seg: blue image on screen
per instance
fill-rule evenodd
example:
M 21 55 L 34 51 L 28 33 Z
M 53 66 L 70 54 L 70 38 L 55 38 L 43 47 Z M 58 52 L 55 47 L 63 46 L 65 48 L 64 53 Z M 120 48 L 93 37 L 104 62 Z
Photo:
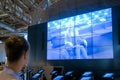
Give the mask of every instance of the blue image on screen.
M 52 60 L 59 60 L 60 58 L 60 49 L 48 49 L 47 52 L 47 59 Z
M 112 32 L 106 32 L 108 33 L 100 34 L 95 34 L 95 36 L 93 38 L 93 46 L 95 47 L 97 47 L 100 46 L 98 47 L 103 46 L 112 46 L 113 42 L 112 44 Z
M 75 16 L 75 27 L 78 27 L 82 29 L 87 28 L 90 26 L 91 26 L 91 18 L 92 14 L 91 13 L 88 13 L 84 14 Z
M 74 17 L 67 17 L 69 18 L 60 19 L 61 25 L 61 29 L 66 28 L 74 27 Z
M 103 46 L 101 47 L 93 47 L 93 58 L 96 59 L 109 59 L 113 58 L 113 46 Z
M 109 9 L 105 9 L 96 11 L 83 14 L 70 17 L 69 17 L 62 19 L 57 20 L 48 22 L 48 26 L 47 49 L 47 59 L 49 60 L 53 60 L 76 59 L 109 59 L 113 58 L 113 53 L 112 30 L 112 15 L 111 8 L 107 8 Z M 109 51 L 110 55 L 108 57 L 107 54 Z M 106 55 L 106 57 L 104 56 L 102 55 Z M 109 50 L 110 49 L 112 50 Z
M 112 11 L 111 8 L 107 8 L 109 9 L 105 9 L 97 11 L 92 12 L 92 22 L 93 24 L 97 24 L 102 22 L 106 22 L 110 20 L 111 20 L 112 16 L 111 18 L 112 13 L 110 12 Z
M 58 20 L 54 21 L 52 21 L 47 24 L 48 28 L 46 29 L 48 29 L 47 34 L 47 39 L 50 40 L 54 37 L 59 36 L 60 28 L 60 21 Z
M 112 18 L 110 17 L 112 17 L 111 13 L 111 9 L 107 9 L 99 11 L 98 11 L 91 13 L 94 14 L 92 19 L 93 21 L 93 27 L 92 25 L 93 29 L 93 46 L 109 46 L 107 45 L 112 46 L 113 42 L 112 44 Z M 98 17 L 95 17 L 96 16 Z

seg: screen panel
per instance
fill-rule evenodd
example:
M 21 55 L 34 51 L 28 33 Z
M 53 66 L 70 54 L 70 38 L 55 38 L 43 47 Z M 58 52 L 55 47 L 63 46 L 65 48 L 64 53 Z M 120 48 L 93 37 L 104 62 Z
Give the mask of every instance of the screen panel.
M 48 40 L 47 51 L 48 51 L 47 56 L 47 60 L 61 60 L 84 59 L 112 59 L 113 57 L 113 49 L 112 32 L 112 12 L 111 8 L 106 8 L 108 9 L 104 9 L 96 11 L 83 14 L 74 16 L 61 19 L 49 22 L 48 23 L 48 37 L 47 42 Z M 52 55 L 53 54 L 55 55 Z
M 112 18 L 111 9 L 110 8 L 108 9 L 101 10 L 93 12 L 92 13 L 92 24 L 93 34 L 92 32 L 93 36 L 93 46 L 109 46 L 107 45 L 112 46 L 113 42 L 112 44 Z
M 93 47 L 93 59 L 112 59 L 113 57 L 113 46 L 103 46 L 99 47 Z
M 61 56 L 60 51 L 60 49 L 48 49 L 47 52 L 47 59 L 52 60 L 59 60 L 60 58 L 60 54 Z

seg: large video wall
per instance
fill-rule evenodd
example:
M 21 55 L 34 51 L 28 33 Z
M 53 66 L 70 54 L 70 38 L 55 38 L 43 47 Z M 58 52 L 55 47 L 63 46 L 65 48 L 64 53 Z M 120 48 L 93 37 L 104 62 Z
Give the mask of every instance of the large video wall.
M 106 8 L 108 9 L 104 9 L 96 11 L 83 14 L 78 15 L 65 18 L 48 22 L 47 27 L 47 60 L 64 60 L 81 59 L 113 59 L 113 47 L 112 30 L 112 9 L 110 8 Z

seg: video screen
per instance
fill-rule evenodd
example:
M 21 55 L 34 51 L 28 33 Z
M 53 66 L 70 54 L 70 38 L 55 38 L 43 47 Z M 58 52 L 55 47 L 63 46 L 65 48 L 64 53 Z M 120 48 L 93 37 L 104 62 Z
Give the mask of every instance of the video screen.
M 113 59 L 113 49 L 112 32 L 112 12 L 111 8 L 106 8 L 108 9 L 104 9 L 92 12 L 87 13 L 74 16 L 61 19 L 53 21 L 48 22 L 47 27 L 47 60 L 54 60 L 77 59 Z

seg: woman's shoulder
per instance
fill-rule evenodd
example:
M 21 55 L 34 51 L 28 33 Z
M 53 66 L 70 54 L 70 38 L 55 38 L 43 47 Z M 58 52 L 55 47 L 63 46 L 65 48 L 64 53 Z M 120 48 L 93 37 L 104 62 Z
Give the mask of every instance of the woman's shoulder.
M 16 78 L 10 75 L 5 73 L 2 71 L 0 71 L 0 80 L 18 80 Z

